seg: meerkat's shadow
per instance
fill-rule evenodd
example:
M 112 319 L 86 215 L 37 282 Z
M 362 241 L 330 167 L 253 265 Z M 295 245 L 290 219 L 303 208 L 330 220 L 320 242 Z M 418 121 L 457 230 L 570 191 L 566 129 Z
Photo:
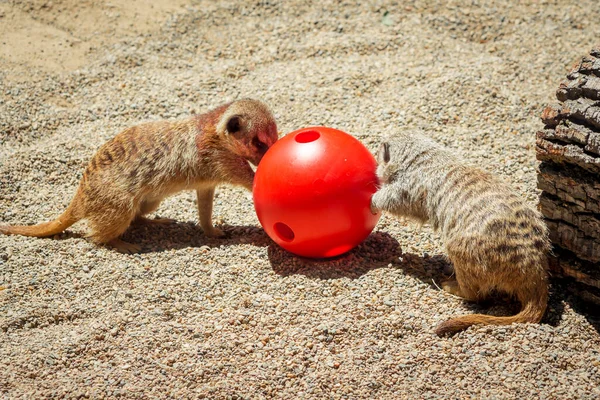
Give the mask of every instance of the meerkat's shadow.
M 425 283 L 433 290 L 440 291 L 442 297 L 441 301 L 457 301 L 473 313 L 481 313 L 489 315 L 501 316 L 516 315 L 520 310 L 520 305 L 517 300 L 501 293 L 493 294 L 482 302 L 470 302 L 447 293 L 441 288 L 442 282 L 453 278 L 454 272 L 452 265 L 446 256 L 440 254 L 431 256 L 402 252 L 400 243 L 389 234 L 381 231 L 375 231 L 363 243 L 350 252 L 335 258 L 317 260 L 298 257 L 282 249 L 273 242 L 268 247 L 268 257 L 274 272 L 284 276 L 299 274 L 318 279 L 335 279 L 343 277 L 354 279 L 359 277 L 372 270 L 380 268 L 400 268 L 408 275 Z M 564 307 L 563 297 L 560 290 L 551 285 L 548 309 L 542 323 L 555 326 L 560 322 Z
M 381 268 L 400 268 L 407 274 L 429 285 L 432 290 L 442 291 L 441 286 L 442 282 L 452 277 L 453 271 L 452 266 L 444 256 L 440 255 L 430 256 L 424 256 L 408 253 L 403 253 L 399 242 L 386 232 L 378 231 L 373 233 L 360 245 L 349 252 L 334 258 L 324 259 L 311 259 L 299 257 L 290 253 L 273 243 L 268 246 L 268 255 L 270 263 L 275 273 L 284 276 L 296 274 L 301 274 L 314 279 L 334 279 L 345 278 L 356 279 L 373 270 Z M 505 304 L 500 305 L 490 308 L 487 303 L 464 303 L 475 312 L 483 312 L 489 314 L 508 315 L 517 308 L 518 304 L 508 304 L 514 307 L 508 312 Z M 450 300 L 452 295 L 448 294 Z
M 175 221 L 171 223 L 163 224 L 132 225 L 123 236 L 123 240 L 140 245 L 142 249 L 141 253 L 147 253 L 160 252 L 173 249 L 178 249 L 207 246 L 210 248 L 243 244 L 251 244 L 258 247 L 266 247 L 271 241 L 264 232 L 262 228 L 255 226 L 239 226 L 221 225 L 218 227 L 224 231 L 225 236 L 218 238 L 207 237 L 199 226 L 193 222 L 185 222 Z
M 272 242 L 268 247 L 268 257 L 274 272 L 283 276 L 301 274 L 311 278 L 322 279 L 337 279 L 345 277 L 355 279 L 372 270 L 385 267 L 401 254 L 401 250 L 398 241 L 388 234 L 383 232 L 374 232 L 361 244 L 349 252 L 336 257 L 325 259 L 312 259 L 300 257 L 288 252 Z
M 505 316 L 514 315 L 519 312 L 521 307 L 518 301 L 514 298 L 502 293 L 493 293 L 487 298 L 479 302 L 471 302 L 457 297 L 444 291 L 441 287 L 442 283 L 447 280 L 453 279 L 454 272 L 453 267 L 449 260 L 444 255 L 424 256 L 409 253 L 405 253 L 392 264 L 392 267 L 403 269 L 406 273 L 423 282 L 429 285 L 432 289 L 437 290 L 445 294 L 449 301 L 457 300 L 472 312 L 498 316 Z M 560 322 L 564 308 L 564 300 L 560 290 L 551 284 L 547 311 L 541 323 L 556 327 Z
M 391 267 L 401 269 L 408 275 L 428 285 L 431 290 L 440 291 L 442 298 L 440 301 L 458 301 L 474 313 L 481 313 L 500 316 L 518 312 L 518 304 L 510 299 L 505 299 L 500 303 L 495 296 L 480 302 L 469 302 L 452 295 L 442 289 L 442 282 L 453 279 L 454 275 L 454 270 L 452 265 L 445 255 L 438 254 L 430 256 L 426 252 L 423 256 L 411 253 L 404 253 L 392 263 Z

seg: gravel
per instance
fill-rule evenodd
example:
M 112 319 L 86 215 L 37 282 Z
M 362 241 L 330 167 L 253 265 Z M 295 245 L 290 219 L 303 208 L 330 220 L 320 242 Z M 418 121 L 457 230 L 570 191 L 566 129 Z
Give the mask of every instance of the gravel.
M 501 298 L 486 305 L 471 305 L 439 290 L 439 283 L 450 273 L 437 234 L 404 221 L 383 216 L 375 232 L 360 247 L 337 259 L 314 261 L 298 258 L 278 248 L 263 232 L 254 213 L 250 194 L 239 188 L 220 187 L 215 203 L 215 218 L 228 234 L 228 239 L 206 239 L 196 225 L 195 199 L 190 192 L 166 200 L 156 214 L 179 222 L 166 227 L 136 227 L 125 235 L 144 247 L 140 255 L 124 255 L 84 240 L 85 222 L 51 239 L 0 236 L 0 398 L 207 398 L 216 399 L 275 398 L 355 399 L 392 398 L 535 398 L 594 399 L 600 396 L 600 320 L 585 313 L 569 294 L 567 283 L 553 282 L 549 310 L 542 324 L 471 328 L 451 338 L 437 338 L 432 327 L 451 316 L 480 311 L 500 315 L 515 312 L 519 305 Z M 510 2 L 500 1 L 315 2 L 293 1 L 188 1 L 141 32 L 103 30 L 93 39 L 80 67 L 61 70 L 0 55 L 0 222 L 33 223 L 57 217 L 70 201 L 87 160 L 102 143 L 126 127 L 143 121 L 184 117 L 240 97 L 257 97 L 271 105 L 283 133 L 311 125 L 327 125 L 350 132 L 374 151 L 381 138 L 401 129 L 421 129 L 471 162 L 500 175 L 533 204 L 537 201 L 534 137 L 541 124 L 539 116 L 573 61 L 586 54 L 600 35 L 600 11 L 595 0 Z M 19 0 L 0 6 L 0 23 L 9 29 L 13 6 L 40 24 L 61 28 L 52 15 L 77 2 L 66 0 L 52 8 L 37 0 L 29 10 Z M 131 27 L 113 10 L 110 19 Z

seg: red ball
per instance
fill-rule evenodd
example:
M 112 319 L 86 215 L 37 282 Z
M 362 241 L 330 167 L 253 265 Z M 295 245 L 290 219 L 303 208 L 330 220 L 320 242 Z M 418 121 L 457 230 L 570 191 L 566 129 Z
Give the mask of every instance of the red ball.
M 297 255 L 314 258 L 332 257 L 347 252 L 362 242 L 377 224 L 380 214 L 373 215 L 370 209 L 370 199 L 377 189 L 376 162 L 371 153 L 355 138 L 339 130 L 325 127 L 310 127 L 291 132 L 276 142 L 267 152 L 258 166 L 254 180 L 253 193 L 255 209 L 259 220 L 265 231 L 278 245 Z

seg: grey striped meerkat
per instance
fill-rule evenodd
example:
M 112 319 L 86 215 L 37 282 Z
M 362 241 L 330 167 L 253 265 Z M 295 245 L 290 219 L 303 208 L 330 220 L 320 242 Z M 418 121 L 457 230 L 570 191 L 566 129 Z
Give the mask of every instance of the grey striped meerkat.
M 92 158 L 84 173 L 74 197 L 64 213 L 55 220 L 31 226 L 16 226 L 0 225 L 0 233 L 40 237 L 48 237 L 61 232 L 79 220 L 87 219 L 90 227 L 89 237 L 97 244 L 107 244 L 122 252 L 131 253 L 140 251 L 140 246 L 123 241 L 119 238 L 133 222 L 167 222 L 147 219 L 143 216 L 156 210 L 164 198 L 184 190 L 196 190 L 198 203 L 199 224 L 207 236 L 218 237 L 224 233 L 212 225 L 212 214 L 214 190 L 217 185 L 224 183 L 240 185 L 252 191 L 254 172 L 249 163 L 257 165 L 265 153 L 278 139 L 276 122 L 269 108 L 258 100 L 244 99 L 220 106 L 204 114 L 193 116 L 184 120 L 151 122 L 132 127 L 120 133 L 103 145 Z
M 449 151 L 428 138 L 412 132 L 396 136 L 379 147 L 377 174 L 382 185 L 372 198 L 373 211 L 383 210 L 397 216 L 407 217 L 422 223 L 427 222 L 440 233 L 447 254 L 454 267 L 455 279 L 444 282 L 443 289 L 469 301 L 480 301 L 493 291 L 504 292 L 515 296 L 521 303 L 521 311 L 515 316 L 498 317 L 478 314 L 457 317 L 437 325 L 436 333 L 440 335 L 457 332 L 475 324 L 507 325 L 516 322 L 539 323 L 545 312 L 548 296 L 547 273 L 547 255 L 550 246 L 546 227 L 538 211 L 532 207 L 506 184 L 491 174 L 467 165 Z

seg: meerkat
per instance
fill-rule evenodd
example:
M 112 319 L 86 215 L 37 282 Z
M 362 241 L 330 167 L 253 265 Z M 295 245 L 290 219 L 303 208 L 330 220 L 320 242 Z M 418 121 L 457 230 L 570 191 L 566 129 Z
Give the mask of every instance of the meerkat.
M 204 114 L 196 115 L 184 120 L 150 122 L 126 129 L 104 144 L 91 159 L 84 173 L 74 197 L 64 213 L 55 220 L 31 226 L 0 226 L 0 233 L 40 237 L 52 236 L 63 231 L 79 220 L 86 219 L 90 226 L 89 238 L 97 244 L 107 244 L 124 253 L 134 253 L 142 250 L 138 245 L 122 241 L 120 237 L 133 222 L 147 223 L 168 221 L 146 219 L 146 215 L 156 210 L 164 198 L 185 190 L 196 190 L 200 226 L 207 237 L 221 237 L 225 233 L 212 225 L 213 198 L 216 185 L 225 183 L 242 186 L 252 191 L 254 172 L 249 163 L 257 165 L 265 153 L 278 139 L 276 122 L 269 108 L 259 100 L 243 99 L 220 106 Z
M 434 229 L 440 232 L 447 256 L 454 266 L 455 279 L 444 282 L 443 289 L 468 301 L 480 301 L 492 292 L 504 292 L 514 296 L 521 302 L 521 311 L 514 316 L 500 317 L 477 314 L 450 319 L 439 324 L 435 330 L 438 335 L 452 334 L 476 324 L 506 325 L 516 322 L 538 323 L 545 313 L 548 295 L 547 272 L 547 254 L 550 248 L 547 230 L 539 212 L 517 195 L 508 185 L 489 173 L 467 165 L 449 151 L 430 139 L 416 133 L 404 133 L 381 145 L 378 154 L 377 173 L 381 186 L 372 198 L 372 212 L 383 210 L 397 216 L 407 217 L 421 223 L 429 222 Z

